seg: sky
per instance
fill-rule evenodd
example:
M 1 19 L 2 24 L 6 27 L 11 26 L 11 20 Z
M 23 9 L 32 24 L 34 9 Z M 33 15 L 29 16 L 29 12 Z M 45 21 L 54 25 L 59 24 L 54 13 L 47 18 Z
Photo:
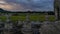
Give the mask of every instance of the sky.
M 3 10 L 15 11 L 29 11 L 27 10 L 34 11 L 53 11 L 54 9 L 54 5 L 53 7 L 54 3 L 54 0 L 0 0 L 0 8 L 5 9 Z

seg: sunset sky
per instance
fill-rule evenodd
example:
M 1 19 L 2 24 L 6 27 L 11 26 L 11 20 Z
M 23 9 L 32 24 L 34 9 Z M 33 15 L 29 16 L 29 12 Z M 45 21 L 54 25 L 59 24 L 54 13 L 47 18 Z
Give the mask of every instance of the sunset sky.
M 53 4 L 54 6 L 53 2 L 54 4 L 54 0 L 0 0 L 0 8 L 3 8 L 4 10 L 15 11 L 25 11 L 29 10 L 38 11 L 53 11 L 54 9 Z

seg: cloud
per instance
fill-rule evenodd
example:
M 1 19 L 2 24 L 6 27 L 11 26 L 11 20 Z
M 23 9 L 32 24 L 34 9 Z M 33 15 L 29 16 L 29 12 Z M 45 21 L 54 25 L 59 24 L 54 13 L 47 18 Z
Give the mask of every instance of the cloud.
M 18 10 L 23 11 L 32 10 L 36 10 L 41 11 L 39 10 L 49 11 L 53 11 L 54 7 L 53 9 L 53 0 L 0 0 L 0 8 L 2 8 L 6 10 L 12 10 L 17 11 Z
M 1 3 L 0 8 L 7 9 L 9 9 L 7 10 L 14 8 L 10 5 L 2 5 Z
M 18 5 L 20 4 L 12 3 L 7 3 L 7 2 L 3 0 L 4 1 L 0 1 L 0 8 L 2 8 L 6 10 L 22 10 L 23 9 L 22 6 Z

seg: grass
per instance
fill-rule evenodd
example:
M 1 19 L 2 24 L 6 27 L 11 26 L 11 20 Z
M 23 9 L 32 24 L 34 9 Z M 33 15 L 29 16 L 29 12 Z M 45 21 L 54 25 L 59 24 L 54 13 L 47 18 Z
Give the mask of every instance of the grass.
M 38 21 L 38 15 L 30 15 L 30 19 L 29 17 L 30 21 Z
M 26 13 L 18 13 L 19 16 L 26 16 Z
M 0 16 L 1 21 L 6 21 L 7 19 L 7 17 L 5 16 Z
M 22 16 L 11 16 L 10 19 L 12 21 L 16 21 L 20 20 L 21 21 L 25 21 L 26 20 L 26 16 L 20 15 Z
M 25 21 L 26 20 L 26 16 L 24 15 L 25 16 L 22 15 L 18 17 L 20 21 Z
M 30 14 L 29 17 L 30 15 L 29 20 L 32 21 L 41 21 L 42 22 L 46 20 L 45 15 L 43 14 L 36 13 L 38 14 L 33 13 L 35 14 Z M 19 16 L 11 16 L 10 19 L 12 21 L 19 21 L 17 20 L 21 21 L 25 21 L 26 19 L 26 15 L 28 14 L 23 13 L 25 14 L 22 13 L 20 14 L 17 15 Z M 56 16 L 49 16 L 48 19 L 48 21 L 52 21 L 51 22 L 56 20 L 55 17 Z M 1 21 L 6 21 L 7 17 L 5 16 L 0 16 Z
M 45 21 L 46 17 L 45 19 L 45 15 L 30 15 L 30 21 Z
M 49 16 L 48 20 L 52 22 L 56 20 L 56 17 L 54 16 Z
M 18 16 L 11 16 L 10 19 L 12 21 L 18 21 L 19 17 L 18 19 Z
M 45 15 L 39 15 L 39 21 L 43 22 L 44 21 L 46 20 Z

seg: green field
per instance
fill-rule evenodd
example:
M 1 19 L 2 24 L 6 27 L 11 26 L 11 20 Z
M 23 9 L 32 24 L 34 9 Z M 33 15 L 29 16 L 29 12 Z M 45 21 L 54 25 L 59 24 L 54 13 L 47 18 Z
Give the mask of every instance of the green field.
M 29 20 L 32 21 L 42 21 L 40 22 L 46 21 L 46 19 L 45 15 L 29 15 Z M 22 15 L 18 16 L 11 16 L 8 18 L 12 21 L 26 21 L 27 17 L 26 19 L 26 15 Z M 49 16 L 48 19 L 48 21 L 52 21 L 51 22 L 56 20 L 55 17 L 56 16 Z M 7 17 L 5 16 L 0 16 L 0 20 L 2 21 L 6 21 L 7 19 Z

